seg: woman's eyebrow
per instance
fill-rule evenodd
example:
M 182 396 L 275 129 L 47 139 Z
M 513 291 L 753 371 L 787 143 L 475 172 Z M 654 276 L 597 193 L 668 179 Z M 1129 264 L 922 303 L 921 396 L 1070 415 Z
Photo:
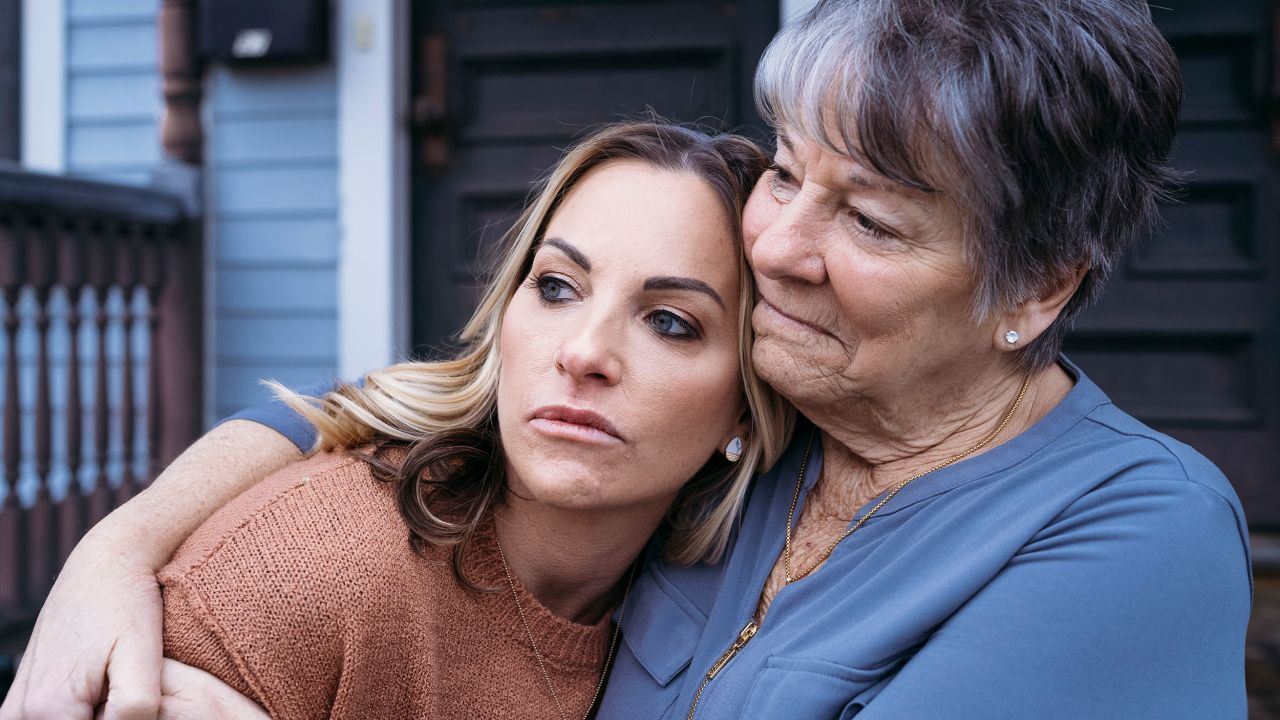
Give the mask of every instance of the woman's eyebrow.
M 591 264 L 587 257 L 576 247 L 570 243 L 560 238 L 552 237 L 543 240 L 543 244 L 552 246 L 558 249 L 563 253 L 573 262 L 578 265 L 586 272 L 591 272 Z
M 686 290 L 704 293 L 714 299 L 721 308 L 725 310 L 725 305 L 719 294 L 705 282 L 692 278 L 672 276 L 657 276 L 646 279 L 643 286 L 645 291 L 660 290 Z

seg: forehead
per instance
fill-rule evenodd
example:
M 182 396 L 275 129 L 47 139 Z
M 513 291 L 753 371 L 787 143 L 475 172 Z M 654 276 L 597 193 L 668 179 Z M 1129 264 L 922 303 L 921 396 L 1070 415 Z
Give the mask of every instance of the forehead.
M 850 152 L 841 147 L 831 147 L 828 143 L 808 139 L 805 135 L 780 127 L 776 134 L 779 153 L 804 166 L 807 176 L 810 172 L 820 177 L 823 183 L 844 189 L 890 196 L 915 203 L 922 206 L 929 206 L 938 200 L 939 193 L 933 190 L 901 183 L 887 177 L 872 169 L 864 159 L 860 149 Z
M 689 172 L 658 169 L 638 161 L 613 161 L 592 170 L 573 187 L 551 218 L 544 235 L 564 239 L 582 251 L 591 261 L 593 275 L 599 270 L 631 271 L 637 274 L 696 275 L 709 284 L 714 279 L 728 281 L 735 277 L 740 246 L 719 196 L 707 181 Z
M 818 172 L 830 175 L 832 180 L 862 190 L 891 193 L 913 200 L 923 200 L 931 194 L 883 176 L 871 168 L 860 149 L 850 152 L 841 147 L 828 146 L 828 142 L 818 142 L 784 128 L 777 130 L 778 152 Z

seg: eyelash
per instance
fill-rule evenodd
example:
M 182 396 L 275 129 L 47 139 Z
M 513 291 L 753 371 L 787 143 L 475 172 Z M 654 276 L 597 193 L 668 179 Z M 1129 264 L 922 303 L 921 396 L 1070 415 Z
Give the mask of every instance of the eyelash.
M 846 213 L 850 219 L 857 227 L 857 231 L 867 234 L 875 240 L 882 241 L 888 241 L 898 239 L 896 235 L 885 229 L 865 215 L 853 209 L 849 209 Z
M 766 170 L 770 175 L 768 179 L 771 188 L 776 192 L 786 189 L 782 185 L 794 185 L 795 179 L 793 175 L 780 165 L 776 163 L 772 163 Z
M 647 315 L 645 319 L 654 332 L 662 338 L 678 342 L 685 342 L 699 339 L 701 334 L 697 327 L 690 321 L 669 310 L 655 310 Z M 524 285 L 537 293 L 540 301 L 545 305 L 552 306 L 567 302 L 571 298 L 561 298 L 547 297 L 547 288 L 552 285 L 557 285 L 577 292 L 572 284 L 563 278 L 548 274 L 543 274 L 536 276 L 531 276 Z M 669 317 L 685 330 L 687 334 L 677 334 L 665 332 L 657 329 L 654 320 L 659 317 Z
M 898 236 L 855 209 L 850 208 L 845 213 L 856 226 L 857 231 L 865 234 L 878 241 L 897 240 Z M 776 193 L 790 189 L 785 186 L 794 186 L 796 179 L 790 172 L 777 163 L 773 163 L 766 169 L 770 174 L 768 179 L 771 189 Z

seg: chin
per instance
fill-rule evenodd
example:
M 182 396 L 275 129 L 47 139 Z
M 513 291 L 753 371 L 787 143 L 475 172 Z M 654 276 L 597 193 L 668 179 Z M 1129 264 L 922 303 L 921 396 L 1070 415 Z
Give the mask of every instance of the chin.
M 796 345 L 772 336 L 757 336 L 752 347 L 752 356 L 753 366 L 762 379 L 776 387 L 776 381 L 785 381 L 797 371 L 799 353 Z
M 590 471 L 579 466 L 559 467 L 553 465 L 530 475 L 521 475 L 523 488 L 519 494 L 540 504 L 567 510 L 581 510 L 585 511 L 598 509 L 608 504 L 607 489 L 599 480 L 603 473 Z
M 821 362 L 811 354 L 805 346 L 787 341 L 766 337 L 756 339 L 752 351 L 753 365 L 759 377 L 797 406 L 804 405 L 806 400 L 830 401 L 834 397 L 840 397 L 840 387 L 837 380 L 842 374 L 840 370 L 821 371 L 834 365 Z

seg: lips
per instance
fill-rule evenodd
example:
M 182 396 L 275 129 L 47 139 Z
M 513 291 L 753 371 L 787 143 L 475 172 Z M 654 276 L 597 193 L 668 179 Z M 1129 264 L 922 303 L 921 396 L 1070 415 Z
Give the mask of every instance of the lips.
M 610 439 L 619 441 L 623 439 L 617 428 L 603 416 L 593 411 L 562 406 L 546 406 L 536 410 L 532 415 L 531 420 L 542 421 L 542 426 L 553 431 L 567 432 L 576 435 L 581 435 L 583 439 Z
M 786 320 L 801 326 L 813 332 L 825 335 L 832 334 L 816 324 L 809 322 L 783 311 L 762 295 L 759 298 L 760 303 L 765 306 L 766 310 L 776 314 Z

